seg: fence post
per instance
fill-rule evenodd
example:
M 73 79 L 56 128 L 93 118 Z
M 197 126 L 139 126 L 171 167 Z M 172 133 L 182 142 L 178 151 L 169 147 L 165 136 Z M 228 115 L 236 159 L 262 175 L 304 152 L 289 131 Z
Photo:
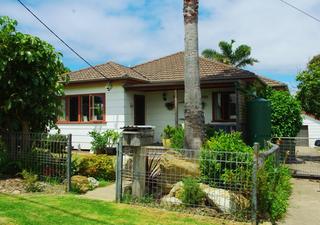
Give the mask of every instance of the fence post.
M 67 192 L 70 192 L 71 190 L 71 167 L 72 153 L 71 155 L 72 147 L 72 134 L 68 134 L 67 137 L 68 137 L 67 150 L 67 169 L 66 173 L 67 179 Z
M 117 148 L 117 152 L 116 150 L 117 155 L 116 168 L 116 202 L 119 203 L 121 202 L 122 188 L 122 171 L 123 155 L 122 150 L 123 137 L 121 136 L 118 143 Z
M 254 143 L 254 154 L 253 163 L 252 180 L 253 180 L 252 185 L 252 223 L 253 225 L 257 225 L 258 224 L 257 217 L 258 204 L 257 201 L 257 176 L 259 157 L 259 143 L 255 142 L 257 143 Z

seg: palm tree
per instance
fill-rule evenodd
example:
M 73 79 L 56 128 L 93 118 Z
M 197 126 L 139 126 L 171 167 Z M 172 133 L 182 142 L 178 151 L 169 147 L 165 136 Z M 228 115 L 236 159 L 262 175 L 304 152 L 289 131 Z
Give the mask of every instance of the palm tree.
M 258 60 L 254 58 L 250 57 L 251 53 L 251 47 L 247 45 L 241 45 L 234 50 L 233 49 L 233 45 L 236 41 L 232 39 L 230 43 L 224 41 L 220 41 L 219 46 L 221 53 L 216 51 L 212 49 L 206 49 L 202 52 L 202 56 L 206 58 L 215 60 L 226 64 L 230 64 L 240 68 L 244 67 L 248 65 L 253 65 L 253 64 L 258 62 Z
M 204 135 L 203 133 L 204 119 L 204 115 L 202 110 L 200 82 L 199 61 L 198 38 L 198 12 L 199 0 L 184 0 L 183 12 L 184 18 L 185 39 L 184 70 L 184 82 L 185 94 L 184 98 L 185 106 L 185 134 L 184 147 L 187 149 L 200 149 Z

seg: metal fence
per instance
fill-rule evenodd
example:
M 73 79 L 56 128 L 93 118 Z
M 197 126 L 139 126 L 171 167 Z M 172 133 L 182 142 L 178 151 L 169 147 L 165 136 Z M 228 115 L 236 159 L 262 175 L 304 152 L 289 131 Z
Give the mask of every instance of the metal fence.
M 118 149 L 117 165 L 117 200 L 128 203 L 140 204 L 144 204 L 171 209 L 180 210 L 198 214 L 214 216 L 220 215 L 233 217 L 239 219 L 247 220 L 252 218 L 256 220 L 257 204 L 257 181 L 256 176 L 258 168 L 263 164 L 264 159 L 276 154 L 278 148 L 272 148 L 272 152 L 252 154 L 254 152 L 249 153 L 218 151 L 203 151 L 179 149 L 165 149 L 161 147 L 130 147 L 124 148 L 120 145 Z M 261 162 L 255 165 L 255 162 Z
M 38 176 L 39 180 L 46 181 L 52 181 L 66 184 L 65 185 L 68 192 L 70 190 L 71 174 L 71 135 L 52 134 L 44 133 L 3 133 L 1 136 L 6 145 L 8 157 L 8 166 L 7 173 L 16 171 L 26 170 L 35 174 Z
M 281 160 L 287 164 L 290 168 L 294 177 L 307 178 L 313 178 L 320 179 L 320 147 L 315 146 L 316 141 L 320 139 L 313 138 L 293 137 L 282 137 L 278 138 L 274 138 L 273 142 L 278 144 L 280 147 Z

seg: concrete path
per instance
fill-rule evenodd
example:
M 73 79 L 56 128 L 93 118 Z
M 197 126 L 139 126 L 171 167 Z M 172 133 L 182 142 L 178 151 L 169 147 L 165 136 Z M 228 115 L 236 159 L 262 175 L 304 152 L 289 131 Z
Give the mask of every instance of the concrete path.
M 115 183 L 114 183 L 105 187 L 97 188 L 92 191 L 90 191 L 83 195 L 83 197 L 89 198 L 92 199 L 108 201 L 115 201 Z
M 290 200 L 290 204 L 287 216 L 284 221 L 279 224 L 286 225 L 320 225 L 320 181 L 318 180 L 296 179 L 292 179 L 293 185 L 293 193 Z

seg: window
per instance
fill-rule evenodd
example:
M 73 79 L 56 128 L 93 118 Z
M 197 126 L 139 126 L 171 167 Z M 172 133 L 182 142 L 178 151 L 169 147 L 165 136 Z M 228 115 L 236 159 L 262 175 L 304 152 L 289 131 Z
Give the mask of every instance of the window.
M 217 93 L 213 93 L 212 99 L 213 103 L 212 105 L 213 107 L 213 121 L 235 121 L 236 119 L 236 97 L 235 93 L 229 92 L 221 92 Z
M 62 101 L 62 107 L 61 107 L 63 114 L 59 119 L 60 122 L 75 122 L 79 123 L 98 122 L 103 122 L 105 119 L 105 94 L 93 94 L 91 95 L 82 95 L 66 96 Z

